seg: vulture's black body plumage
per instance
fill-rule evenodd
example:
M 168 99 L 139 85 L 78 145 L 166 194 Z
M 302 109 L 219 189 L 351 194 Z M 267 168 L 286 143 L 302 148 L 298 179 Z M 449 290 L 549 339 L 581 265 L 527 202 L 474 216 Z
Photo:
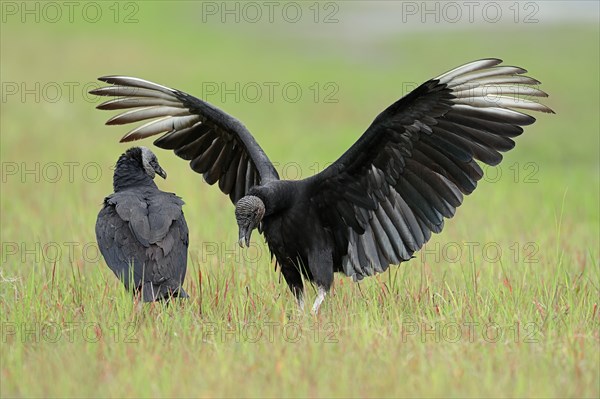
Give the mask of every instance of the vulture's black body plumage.
M 386 270 L 389 265 L 409 260 L 432 236 L 442 230 L 445 218 L 452 217 L 465 196 L 474 190 L 483 173 L 476 160 L 489 165 L 498 165 L 504 152 L 514 148 L 513 138 L 523 132 L 522 126 L 532 124 L 536 119 L 515 109 L 546 112 L 553 111 L 530 98 L 548 96 L 534 87 L 539 81 L 521 74 L 527 71 L 518 67 L 500 66 L 501 59 L 484 59 L 463 65 L 423 84 L 379 114 L 358 141 L 327 169 L 309 178 L 298 181 L 281 181 L 273 165 L 248 131 L 239 121 L 211 105 L 188 94 L 136 78 L 112 76 L 99 79 L 112 85 L 91 92 L 98 95 L 121 97 L 101 104 L 100 109 L 133 109 L 109 120 L 108 124 L 121 124 L 157 118 L 129 132 L 121 141 L 135 140 L 166 132 L 153 143 L 158 147 L 173 150 L 210 184 L 218 183 L 219 187 L 235 204 L 241 244 L 248 243 L 252 229 L 259 228 L 280 265 L 285 279 L 302 306 L 303 276 L 317 284 L 320 291 L 312 310 L 316 311 L 332 283 L 334 271 L 339 271 L 358 280 Z
M 96 235 L 99 248 L 108 266 L 123 282 L 126 288 L 141 294 L 142 300 L 146 302 L 167 299 L 172 296 L 188 297 L 181 286 L 184 280 L 187 266 L 188 230 L 182 210 L 183 201 L 174 194 L 160 191 L 153 180 L 155 172 L 165 178 L 166 174 L 159 165 L 153 153 L 145 147 L 135 147 L 130 149 L 120 157 L 116 165 L 114 175 L 114 193 L 104 199 L 104 203 L 96 221 Z

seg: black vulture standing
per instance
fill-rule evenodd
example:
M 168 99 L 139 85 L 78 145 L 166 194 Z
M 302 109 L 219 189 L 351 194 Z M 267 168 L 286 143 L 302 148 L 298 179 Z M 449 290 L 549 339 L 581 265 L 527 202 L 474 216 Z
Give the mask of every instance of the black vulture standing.
M 173 296 L 188 297 L 181 286 L 184 280 L 187 266 L 188 230 L 182 209 L 183 201 L 174 194 L 160 191 L 154 181 L 155 173 L 166 179 L 166 174 L 159 164 L 155 155 L 146 147 L 133 147 L 120 156 L 116 164 L 113 183 L 114 193 L 105 198 L 103 207 L 99 213 L 96 224 L 96 235 L 99 248 L 108 266 L 123 282 L 127 289 L 132 288 L 137 293 L 141 291 L 142 300 L 146 302 L 167 299 Z M 133 276 L 133 287 L 130 280 Z
M 99 80 L 114 85 L 93 90 L 91 94 L 120 97 L 100 104 L 97 108 L 107 110 L 132 109 L 109 120 L 107 124 L 124 124 L 149 119 L 153 120 L 127 133 L 121 141 L 131 141 L 163 133 L 154 143 L 157 147 L 173 150 L 210 184 L 217 184 L 236 206 L 235 213 L 239 229 L 239 243 L 248 245 L 252 231 L 257 227 L 263 235 L 299 305 L 303 306 L 303 276 L 317 285 L 318 294 L 312 310 L 315 314 L 332 284 L 334 272 L 342 272 L 356 280 L 385 271 L 389 265 L 406 261 L 429 240 L 432 232 L 440 233 L 445 219 L 452 217 L 465 196 L 474 190 L 483 173 L 477 161 L 497 166 L 504 152 L 514 148 L 513 138 L 523 132 L 522 126 L 533 124 L 535 118 L 513 109 L 547 112 L 554 112 L 530 97 L 548 97 L 535 86 L 540 82 L 524 75 L 525 69 L 502 65 L 500 59 L 483 59 L 463 65 L 424 83 L 380 113 L 355 144 L 330 166 L 314 176 L 298 181 L 280 180 L 276 169 L 250 133 L 239 121 L 213 106 L 186 93 L 136 78 L 121 76 L 106 76 Z

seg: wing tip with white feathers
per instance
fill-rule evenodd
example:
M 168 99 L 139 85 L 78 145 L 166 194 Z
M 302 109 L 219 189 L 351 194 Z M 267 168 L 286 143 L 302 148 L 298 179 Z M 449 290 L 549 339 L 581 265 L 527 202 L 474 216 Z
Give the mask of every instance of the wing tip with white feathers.
M 119 125 L 132 123 L 150 119 L 150 121 L 129 131 L 121 138 L 119 142 L 130 142 L 163 133 L 169 133 L 175 130 L 192 126 L 201 121 L 201 116 L 191 112 L 183 103 L 179 97 L 178 91 L 144 79 L 120 75 L 107 75 L 97 79 L 111 85 L 91 90 L 90 94 L 106 97 L 116 97 L 98 105 L 96 108 L 102 110 L 123 110 L 125 111 L 109 119 L 105 124 L 110 125 Z
M 517 66 L 500 65 L 503 61 L 498 58 L 486 58 L 467 63 L 442 74 L 434 79 L 451 89 L 451 94 L 455 97 L 451 102 L 480 108 L 513 110 L 518 109 L 555 114 L 553 110 L 545 105 L 532 99 L 536 97 L 548 97 L 548 94 L 535 87 L 540 84 L 539 80 L 523 75 L 527 70 Z

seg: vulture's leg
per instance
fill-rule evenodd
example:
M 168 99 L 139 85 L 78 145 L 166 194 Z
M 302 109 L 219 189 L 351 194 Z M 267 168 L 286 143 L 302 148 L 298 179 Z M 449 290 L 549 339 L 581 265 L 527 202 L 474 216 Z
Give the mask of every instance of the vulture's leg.
M 312 313 L 316 315 L 327 293 L 331 287 L 333 282 L 333 258 L 330 249 L 324 245 L 318 250 L 314 250 L 309 253 L 309 266 L 313 279 L 317 286 L 317 296 L 312 308 Z
M 299 309 L 302 310 L 304 309 L 304 287 L 301 274 L 297 267 L 292 264 L 287 264 L 281 266 L 281 271 L 291 291 L 296 299 Z
M 301 312 L 303 312 L 304 308 L 304 303 L 305 305 L 304 299 L 304 295 L 303 290 L 297 289 L 292 289 L 292 293 L 293 292 L 297 302 L 298 310 Z
M 318 286 L 318 293 L 312 308 L 312 313 L 315 315 L 319 314 L 318 313 L 319 308 L 321 304 L 325 298 L 327 292 L 325 288 Z

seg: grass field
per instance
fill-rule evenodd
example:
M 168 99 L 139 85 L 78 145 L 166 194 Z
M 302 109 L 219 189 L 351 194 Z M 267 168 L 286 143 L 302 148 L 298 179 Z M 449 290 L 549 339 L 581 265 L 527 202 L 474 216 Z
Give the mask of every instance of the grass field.
M 552 22 L 544 19 L 545 2 L 538 2 L 538 23 L 460 23 L 424 29 L 421 25 L 377 35 L 378 20 L 357 19 L 356 3 L 320 3 L 316 17 L 313 3 L 300 3 L 305 17 L 296 25 L 275 14 L 275 22 L 220 19 L 223 11 L 193 2 L 99 3 L 99 20 L 78 1 L 70 22 L 65 3 L 53 2 L 63 13 L 56 23 L 54 10 L 32 1 L 32 14 L 23 14 L 23 2 L 3 2 L 1 34 L 1 141 L 0 396 L 5 397 L 443 397 L 596 397 L 600 396 L 599 139 L 599 28 L 597 23 Z M 528 69 L 551 96 L 543 101 L 558 113 L 538 116 L 500 166 L 488 169 L 477 190 L 413 260 L 358 284 L 339 274 L 318 316 L 296 313 L 293 299 L 270 257 L 261 236 L 254 234 L 252 248 L 242 251 L 236 246 L 237 229 L 230 201 L 169 151 L 155 151 L 170 177 L 158 185 L 183 197 L 190 234 L 189 265 L 184 287 L 192 299 L 172 305 L 135 305 L 98 254 L 93 227 L 103 198 L 112 191 L 112 165 L 127 146 L 117 142 L 127 129 L 102 125 L 111 114 L 93 109 L 99 100 L 85 94 L 102 74 L 131 74 L 201 96 L 244 121 L 285 178 L 307 177 L 333 161 L 358 138 L 378 112 L 423 81 L 464 62 L 493 56 Z M 323 23 L 332 12 L 337 22 Z M 309 286 L 309 302 L 316 292 Z

